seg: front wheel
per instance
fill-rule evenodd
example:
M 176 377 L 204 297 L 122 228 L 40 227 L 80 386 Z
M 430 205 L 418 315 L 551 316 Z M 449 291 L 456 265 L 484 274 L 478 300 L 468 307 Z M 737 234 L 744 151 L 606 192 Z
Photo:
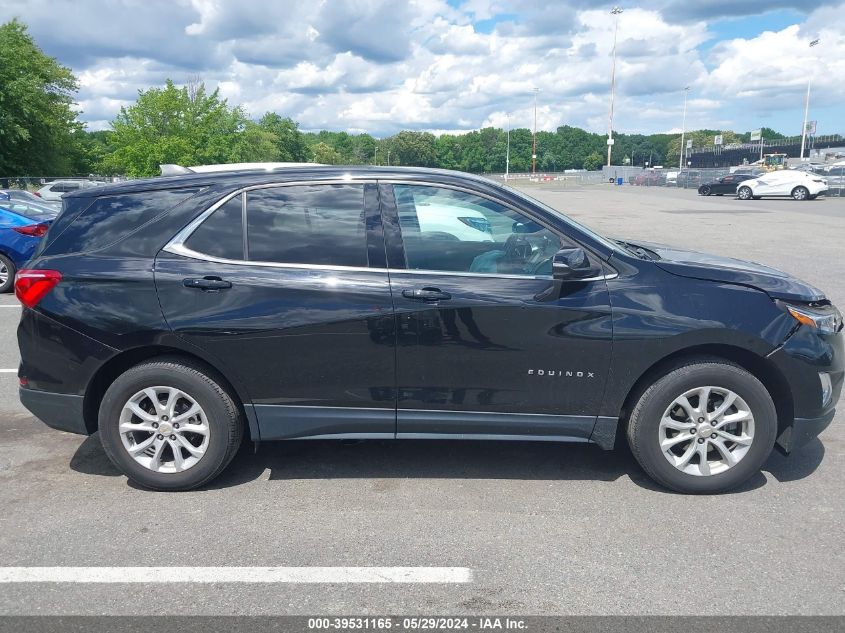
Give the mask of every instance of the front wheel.
M 773 448 L 777 427 L 777 414 L 771 397 L 761 382 L 744 369 L 727 361 L 701 359 L 676 368 L 655 382 L 642 394 L 630 415 L 627 430 L 628 439 L 634 456 L 649 476 L 660 484 L 678 492 L 700 494 L 724 492 L 738 486 L 757 473 Z
M 794 188 L 791 194 L 792 198 L 796 200 L 801 201 L 809 199 L 809 192 L 807 188 L 803 186 L 799 186 Z
M 753 193 L 750 187 L 745 186 L 740 188 L 737 193 L 738 198 L 742 200 L 749 200 L 753 198 Z
M 114 465 L 133 481 L 147 488 L 164 491 L 189 490 L 203 485 L 219 475 L 235 455 L 241 441 L 243 426 L 239 409 L 230 395 L 200 367 L 181 359 L 165 359 L 143 363 L 128 370 L 114 381 L 105 394 L 99 410 L 99 430 L 103 448 Z
M 709 196 L 711 193 L 711 189 L 708 185 L 704 185 L 699 188 L 699 194 L 705 196 Z

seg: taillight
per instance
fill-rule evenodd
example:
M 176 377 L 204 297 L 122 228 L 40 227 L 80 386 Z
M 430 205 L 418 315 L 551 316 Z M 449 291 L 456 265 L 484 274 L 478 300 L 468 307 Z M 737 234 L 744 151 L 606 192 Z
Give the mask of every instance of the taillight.
M 33 192 L 35 196 L 40 197 L 38 198 L 42 197 L 40 193 L 37 191 L 35 192 Z
M 43 237 L 47 232 L 49 225 L 45 223 L 40 223 L 38 224 L 28 225 L 20 227 L 13 227 L 13 230 L 24 235 L 34 237 Z
M 15 294 L 19 301 L 25 306 L 29 308 L 35 307 L 61 280 L 62 276 L 59 271 L 51 270 L 43 270 L 23 269 L 17 272 L 15 280 Z

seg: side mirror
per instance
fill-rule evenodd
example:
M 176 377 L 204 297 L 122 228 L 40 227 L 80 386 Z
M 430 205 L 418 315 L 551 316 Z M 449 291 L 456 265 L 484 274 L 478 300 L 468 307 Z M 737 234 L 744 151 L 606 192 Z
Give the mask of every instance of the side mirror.
M 596 275 L 596 269 L 591 266 L 589 259 L 583 249 L 579 247 L 568 247 L 560 250 L 555 254 L 552 264 L 554 279 L 559 281 L 582 279 Z

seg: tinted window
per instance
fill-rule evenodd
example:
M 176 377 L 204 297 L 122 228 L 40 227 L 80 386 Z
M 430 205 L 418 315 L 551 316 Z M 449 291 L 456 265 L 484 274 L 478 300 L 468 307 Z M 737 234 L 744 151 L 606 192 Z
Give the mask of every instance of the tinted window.
M 486 198 L 454 190 L 414 185 L 398 185 L 394 187 L 408 268 L 440 271 L 512 274 L 531 276 L 551 274 L 553 256 L 561 247 L 561 239 L 552 232 L 520 213 Z
M 57 214 L 56 210 L 46 206 L 17 200 L 6 202 L 5 207 L 13 212 L 30 219 L 35 220 L 40 222 L 54 218 Z
M 217 209 L 190 237 L 185 243 L 186 247 L 203 254 L 226 259 L 237 260 L 245 259 L 243 249 L 243 232 L 242 195 L 238 195 Z
M 334 265 L 367 267 L 367 258 L 363 185 L 309 185 L 258 189 L 247 192 L 247 216 L 248 260 L 300 264 Z
M 45 248 L 45 254 L 53 254 L 97 250 L 115 243 L 158 216 L 163 214 L 180 202 L 197 192 L 199 189 L 178 189 L 174 190 L 151 191 L 97 198 L 65 228 L 62 220 L 69 208 L 64 209 L 57 222 L 63 229 L 61 234 L 50 232 L 51 243 Z

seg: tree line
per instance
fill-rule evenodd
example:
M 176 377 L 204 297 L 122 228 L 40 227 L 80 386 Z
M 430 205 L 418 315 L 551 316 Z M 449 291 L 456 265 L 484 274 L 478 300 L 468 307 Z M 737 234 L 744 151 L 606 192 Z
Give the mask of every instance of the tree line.
M 296 121 L 269 111 L 255 121 L 240 105 L 230 105 L 216 90 L 209 92 L 197 77 L 180 87 L 169 79 L 164 86 L 140 91 L 134 104 L 122 108 L 107 131 L 87 131 L 79 120 L 73 99 L 79 85 L 71 70 L 43 53 L 18 19 L 0 26 L 0 176 L 121 175 L 133 177 L 156 175 L 162 163 L 189 165 L 236 162 L 312 162 L 328 164 L 379 164 L 427 166 L 474 172 L 504 172 L 509 158 L 510 172 L 530 172 L 532 159 L 532 131 L 525 128 L 506 130 L 490 127 L 466 133 L 436 135 L 408 130 L 381 139 L 365 134 L 329 131 L 303 132 Z M 567 169 L 599 169 L 606 159 L 606 136 L 564 124 L 553 132 L 537 131 L 537 171 L 561 171 Z M 678 134 L 634 134 L 614 133 L 613 164 L 653 165 L 678 164 L 681 141 Z M 723 133 L 726 143 L 748 141 L 749 134 L 703 130 L 688 133 L 696 145 L 711 143 L 713 135 Z M 765 139 L 784 138 L 772 130 L 765 130 Z

